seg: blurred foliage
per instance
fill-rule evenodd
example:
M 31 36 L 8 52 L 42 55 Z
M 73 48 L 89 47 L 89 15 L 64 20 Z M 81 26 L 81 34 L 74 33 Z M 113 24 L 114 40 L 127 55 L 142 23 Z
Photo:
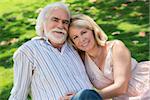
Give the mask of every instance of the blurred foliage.
M 126 45 L 128 47 L 132 54 L 132 57 L 136 58 L 138 61 L 149 60 L 150 60 L 149 53 L 149 31 L 150 33 L 149 26 L 149 4 L 148 0 L 134 1 L 136 0 L 125 0 L 127 1 L 121 0 L 109 0 L 111 1 L 105 0 L 91 0 L 87 1 L 83 0 L 68 0 L 67 2 L 70 6 L 70 8 L 72 12 L 72 14 L 77 14 L 81 13 L 86 14 L 93 18 L 97 23 L 105 32 L 108 35 L 109 39 L 109 40 L 118 39 L 122 40 Z M 145 34 L 145 36 L 143 37 L 139 35 L 140 32 L 144 32 Z M 112 35 L 113 32 L 118 32 L 121 34 L 118 34 Z

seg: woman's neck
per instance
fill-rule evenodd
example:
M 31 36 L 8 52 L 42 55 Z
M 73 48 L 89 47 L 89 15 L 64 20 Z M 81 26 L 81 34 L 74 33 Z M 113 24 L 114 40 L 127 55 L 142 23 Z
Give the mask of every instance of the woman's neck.
M 88 55 L 93 58 L 95 58 L 101 54 L 102 52 L 102 47 L 100 46 L 95 46 L 94 48 L 89 51 L 87 51 Z

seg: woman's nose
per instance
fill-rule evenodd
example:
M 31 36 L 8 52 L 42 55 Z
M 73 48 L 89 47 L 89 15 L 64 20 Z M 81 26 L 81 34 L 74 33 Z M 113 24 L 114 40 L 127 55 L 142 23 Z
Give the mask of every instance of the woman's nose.
M 81 36 L 80 38 L 80 42 L 84 42 L 85 40 L 85 38 Z

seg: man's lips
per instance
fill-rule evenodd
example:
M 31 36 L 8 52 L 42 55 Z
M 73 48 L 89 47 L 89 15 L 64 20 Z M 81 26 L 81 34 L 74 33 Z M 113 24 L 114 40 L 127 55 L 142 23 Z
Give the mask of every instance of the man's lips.
M 60 34 L 65 34 L 63 32 L 57 31 L 52 31 Z

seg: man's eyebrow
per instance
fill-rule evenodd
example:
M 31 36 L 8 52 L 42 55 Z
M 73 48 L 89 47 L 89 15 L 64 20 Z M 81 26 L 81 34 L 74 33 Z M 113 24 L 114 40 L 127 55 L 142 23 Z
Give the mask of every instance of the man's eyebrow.
M 69 23 L 70 21 L 66 19 L 64 20 L 62 20 Z
M 70 23 L 70 20 L 66 19 L 61 19 L 57 17 L 53 16 L 52 18 L 51 16 L 51 20 L 58 20 L 56 21 L 60 20 L 66 23 Z
M 53 16 L 52 19 L 56 19 L 65 21 L 70 22 L 68 19 L 61 19 L 57 17 Z
M 60 19 L 54 16 L 50 19 L 56 19 L 60 20 Z

